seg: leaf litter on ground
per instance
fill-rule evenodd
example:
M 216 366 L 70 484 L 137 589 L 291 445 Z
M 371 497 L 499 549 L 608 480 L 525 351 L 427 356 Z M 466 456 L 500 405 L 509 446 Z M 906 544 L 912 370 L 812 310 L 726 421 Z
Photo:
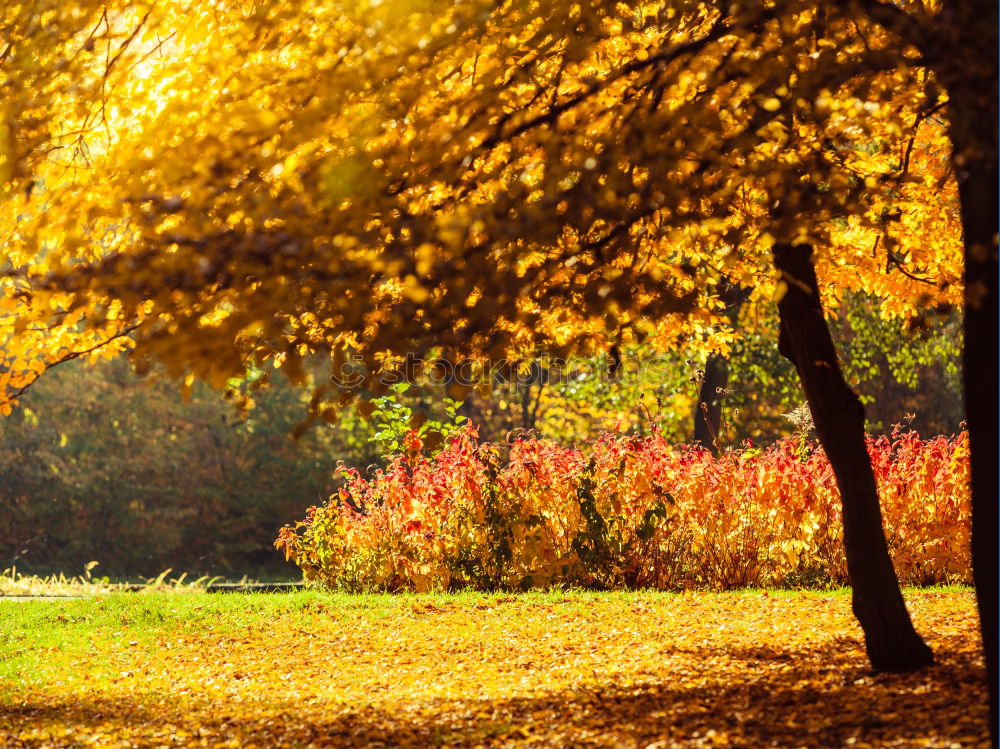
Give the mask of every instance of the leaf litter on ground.
M 907 591 L 907 601 L 916 625 L 937 653 L 935 666 L 910 674 L 873 674 L 846 596 L 842 593 L 568 593 L 350 596 L 309 591 L 290 595 L 213 597 L 202 594 L 113 595 L 87 601 L 0 605 L 0 745 L 12 747 L 145 746 L 301 747 L 306 746 L 605 746 L 970 747 L 987 745 L 986 692 L 973 593 L 966 590 Z

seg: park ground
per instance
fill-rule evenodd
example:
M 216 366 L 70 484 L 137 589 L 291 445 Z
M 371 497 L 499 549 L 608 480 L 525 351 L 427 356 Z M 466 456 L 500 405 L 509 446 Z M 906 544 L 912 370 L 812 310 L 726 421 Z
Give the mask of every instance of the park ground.
M 74 601 L 20 603 L 0 600 L 0 747 L 168 746 L 255 747 L 362 746 L 868 747 L 986 747 L 986 695 L 973 593 L 965 589 L 907 590 L 913 620 L 936 652 L 936 665 L 913 674 L 874 674 L 868 665 L 847 592 L 656 593 L 559 592 L 516 595 L 341 595 L 312 591 L 275 595 L 180 593 L 113 594 Z

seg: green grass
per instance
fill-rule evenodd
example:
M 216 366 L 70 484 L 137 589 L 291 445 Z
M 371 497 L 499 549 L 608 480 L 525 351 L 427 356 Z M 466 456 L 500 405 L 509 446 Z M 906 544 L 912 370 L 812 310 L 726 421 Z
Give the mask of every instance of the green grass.
M 315 626 L 317 610 L 332 621 L 362 618 L 371 622 L 390 620 L 414 606 L 461 608 L 516 601 L 525 604 L 559 604 L 561 611 L 585 610 L 596 601 L 627 603 L 660 603 L 686 594 L 656 591 L 621 591 L 609 592 L 550 590 L 515 594 L 468 592 L 412 594 L 348 594 L 309 589 L 301 591 L 275 594 L 212 594 L 190 590 L 174 592 L 109 593 L 76 600 L 0 601 L 0 683 L 18 681 L 42 685 L 57 675 L 63 680 L 106 678 L 110 673 L 100 666 L 101 657 L 122 641 L 150 647 L 160 641 L 187 634 L 211 633 L 217 635 L 259 631 L 279 620 L 290 629 Z M 850 595 L 849 587 L 822 591 L 770 590 L 744 590 L 700 595 L 716 599 L 764 595 L 782 599 L 819 596 L 839 599 Z M 953 585 L 906 589 L 904 594 L 962 594 L 972 589 Z M 73 667 L 85 659 L 95 667 L 84 674 Z

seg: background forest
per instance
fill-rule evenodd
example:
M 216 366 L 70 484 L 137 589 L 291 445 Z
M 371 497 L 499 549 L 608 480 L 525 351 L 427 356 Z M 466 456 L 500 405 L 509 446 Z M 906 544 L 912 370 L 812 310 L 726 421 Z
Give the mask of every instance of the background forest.
M 387 454 L 400 451 L 399 433 L 414 411 L 448 423 L 445 388 L 413 388 L 385 399 L 369 421 L 353 405 L 345 408 L 336 424 L 318 423 L 291 438 L 306 413 L 308 390 L 291 386 L 278 370 L 265 388 L 244 381 L 231 383 L 229 400 L 198 383 L 185 399 L 176 385 L 155 372 L 139 377 L 123 357 L 88 364 L 75 360 L 52 370 L 26 393 L 22 406 L 0 426 L 0 501 L 7 510 L 0 518 L 0 565 L 28 572 L 78 574 L 89 561 L 100 561 L 95 575 L 152 576 L 167 568 L 203 575 L 297 578 L 300 572 L 272 547 L 279 528 L 301 517 L 306 507 L 322 503 L 343 481 L 335 472 L 338 462 L 351 467 L 385 466 Z M 602 375 L 609 365 L 607 355 L 548 380 L 536 365 L 515 382 L 496 383 L 489 397 L 474 394 L 449 416 L 452 422 L 470 419 L 486 442 L 530 432 L 563 445 L 584 447 L 604 429 L 644 435 L 655 425 L 671 443 L 690 443 L 705 357 L 679 348 L 638 372 L 627 367 L 616 383 Z M 958 352 L 961 346 L 961 319 L 956 313 L 929 318 L 915 336 L 899 320 L 881 320 L 871 299 L 855 295 L 831 323 L 843 355 L 846 375 L 866 404 L 869 432 L 882 435 L 901 422 L 925 436 L 956 433 L 963 417 Z M 804 400 L 792 366 L 777 353 L 773 340 L 777 333 L 765 321 L 735 343 L 721 397 L 719 444 L 731 448 L 750 440 L 761 446 L 804 428 L 795 411 Z M 649 364 L 651 353 L 642 349 L 625 352 L 632 362 Z M 252 392 L 252 404 L 239 402 Z

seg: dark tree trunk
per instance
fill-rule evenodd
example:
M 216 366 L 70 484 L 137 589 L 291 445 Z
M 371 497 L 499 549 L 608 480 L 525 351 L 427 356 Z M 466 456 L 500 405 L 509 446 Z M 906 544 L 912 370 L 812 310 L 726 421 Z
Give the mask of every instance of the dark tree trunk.
M 718 437 L 721 424 L 722 396 L 728 382 L 728 360 L 723 356 L 713 353 L 707 358 L 699 391 L 695 412 L 693 442 L 707 449 L 716 457 L 719 453 Z
M 997 247 L 992 241 L 997 231 L 998 175 L 996 161 L 989 164 L 976 163 L 966 171 L 959 183 L 965 239 L 965 291 L 963 373 L 967 421 L 971 454 L 972 528 L 972 563 L 989 689 L 991 734 L 995 747 L 997 742 L 998 698 L 997 637 L 998 623 L 998 479 L 997 394 L 998 349 Z
M 713 353 L 707 359 L 695 409 L 694 422 L 693 443 L 709 449 L 714 456 L 718 456 L 721 446 L 718 442 L 721 427 L 722 397 L 727 387 L 729 378 L 728 361 L 726 357 Z M 723 298 L 726 303 L 726 315 L 731 325 L 736 326 L 741 308 L 748 296 L 748 289 L 733 285 L 727 285 L 723 293 Z
M 989 239 L 997 233 L 997 169 L 995 161 L 992 167 L 965 180 L 966 187 L 960 189 L 966 240 L 965 263 L 966 294 L 964 328 L 963 375 L 971 457 L 972 525 L 972 564 L 986 665 L 990 702 L 990 720 L 993 745 L 997 746 L 998 694 L 997 634 L 998 628 L 998 511 L 998 447 L 997 424 L 998 400 L 998 334 L 997 261 L 996 248 Z M 981 259 L 978 247 L 985 251 L 986 259 Z M 980 189 L 980 194 L 967 195 Z M 983 231 L 991 222 L 992 229 Z
M 520 428 L 526 431 L 532 431 L 536 429 L 543 391 L 548 381 L 548 371 L 536 362 L 531 362 L 529 371 L 523 381 L 520 374 L 515 373 L 514 377 L 515 387 L 520 390 L 519 395 L 521 410 L 521 419 Z
M 993 745 L 997 747 L 998 693 L 997 635 L 998 631 L 998 448 L 998 359 L 997 234 L 998 230 L 997 107 L 997 3 L 993 0 L 946 3 L 939 17 L 930 53 L 935 71 L 949 93 L 949 133 L 953 147 L 953 163 L 959 188 L 965 249 L 964 374 L 965 404 L 971 451 L 972 533 L 972 563 L 985 657 L 990 703 L 990 728 Z
M 868 657 L 875 670 L 900 671 L 917 669 L 933 662 L 932 652 L 915 631 L 905 606 L 884 535 L 876 483 L 865 441 L 865 418 L 862 403 L 844 380 L 820 300 L 810 246 L 779 244 L 774 247 L 774 262 L 788 288 L 778 303 L 780 319 L 779 349 L 796 367 L 811 411 L 819 439 L 831 463 L 841 495 L 845 548 L 852 593 L 853 610 L 863 630 Z

